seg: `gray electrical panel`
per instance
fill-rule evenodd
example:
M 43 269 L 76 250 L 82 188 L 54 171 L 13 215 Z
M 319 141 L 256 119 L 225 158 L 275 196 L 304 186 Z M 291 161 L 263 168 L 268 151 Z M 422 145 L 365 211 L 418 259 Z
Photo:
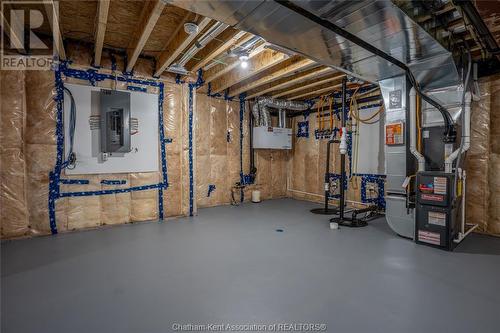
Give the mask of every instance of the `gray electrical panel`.
M 131 151 L 131 136 L 130 125 L 131 121 L 130 116 L 130 93 L 121 91 L 103 89 L 100 93 L 101 145 L 101 152 L 110 154 L 115 153 L 127 153 Z

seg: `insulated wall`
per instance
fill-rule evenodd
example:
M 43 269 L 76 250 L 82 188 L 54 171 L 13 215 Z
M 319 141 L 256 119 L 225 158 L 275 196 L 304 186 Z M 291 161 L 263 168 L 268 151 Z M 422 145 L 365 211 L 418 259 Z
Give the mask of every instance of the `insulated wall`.
M 500 184 L 499 180 L 500 168 L 500 116 L 498 112 L 500 108 L 500 75 L 482 78 L 479 83 L 481 94 L 481 100 L 472 102 L 471 127 L 471 146 L 467 154 L 465 166 L 467 173 L 467 185 L 466 190 L 467 206 L 466 215 L 468 223 L 479 224 L 478 232 L 481 232 L 500 236 Z
M 231 188 L 240 180 L 241 162 L 243 167 L 243 174 L 249 174 L 250 153 L 249 140 L 249 120 L 250 112 L 248 103 L 243 103 L 244 109 L 241 125 L 243 132 L 243 140 L 242 153 L 240 157 L 240 102 L 218 99 L 199 93 L 196 97 L 195 127 L 196 149 L 195 163 L 196 167 L 196 203 L 199 208 L 227 204 L 231 203 Z M 255 183 L 246 187 L 243 192 L 244 200 L 249 201 L 252 190 L 260 190 L 262 200 L 268 199 L 286 197 L 286 176 L 288 155 L 287 151 L 255 149 L 255 164 L 258 171 Z M 235 190 L 234 195 L 237 202 L 241 200 L 240 190 Z
M 2 237 L 12 237 L 21 236 L 29 233 L 29 217 L 26 197 L 27 181 L 26 177 L 25 128 L 26 114 L 25 85 L 25 72 L 19 71 L 9 71 L 1 70 L 0 75 L 0 169 L 0 205 L 1 233 Z
M 0 71 L 1 103 L 1 197 L 1 237 L 8 238 L 51 233 L 48 205 L 49 197 L 49 173 L 54 170 L 56 159 L 56 128 L 55 77 L 53 71 Z M 58 232 L 100 226 L 158 219 L 158 189 L 148 190 L 90 196 L 80 196 L 60 198 L 56 200 L 56 219 Z M 188 182 L 187 173 L 187 87 L 165 80 L 164 91 L 163 114 L 169 187 L 163 191 L 163 201 L 164 217 L 186 215 L 189 207 L 185 187 Z M 61 184 L 60 192 L 82 192 L 120 189 L 160 183 L 162 172 L 130 173 L 68 176 L 63 171 L 60 176 L 69 182 L 84 179 L 89 184 Z M 72 68 L 90 69 L 90 55 L 83 49 L 76 51 L 70 48 L 69 53 L 73 61 Z M 109 80 L 94 83 L 97 87 L 127 89 L 127 83 Z M 87 80 L 63 77 L 64 82 L 86 85 L 92 84 Z M 147 87 L 149 93 L 160 93 L 156 87 Z M 125 181 L 122 185 L 105 184 L 116 180 Z M 109 57 L 105 56 L 103 64 L 111 67 Z M 141 75 L 141 61 L 139 61 L 138 70 L 134 75 Z M 115 65 L 120 68 L 120 57 Z M 122 73 L 117 69 L 116 74 Z
M 294 125 L 293 130 L 294 139 L 293 146 L 293 156 L 289 165 L 288 196 L 293 198 L 319 202 L 324 202 L 324 184 L 326 167 L 327 145 L 328 138 L 316 138 L 315 130 L 319 128 L 319 120 L 316 112 L 307 117 L 299 116 L 293 118 Z M 359 133 L 354 132 L 351 147 L 351 161 L 346 154 L 346 172 L 348 177 L 347 188 L 347 199 L 353 204 L 362 203 L 361 190 L 362 175 L 383 175 L 383 164 L 379 163 L 384 152 L 379 148 L 384 146 L 380 143 L 382 126 L 379 122 L 371 125 L 361 125 Z M 340 161 L 339 144 L 334 142 L 331 146 L 330 173 L 340 174 Z M 298 124 L 308 121 L 308 137 L 298 136 Z M 367 114 L 373 114 L 375 109 L 369 109 Z M 356 163 L 356 147 L 358 151 L 358 159 Z M 337 120 L 335 126 L 340 127 Z M 340 139 L 340 134 L 335 138 Z M 359 144 L 355 144 L 359 138 Z
M 27 236 L 50 234 L 49 203 L 50 173 L 54 171 L 57 158 L 57 142 L 56 138 L 57 116 L 55 73 L 51 71 L 0 71 L 1 105 L 1 159 L 0 214 L 2 239 Z M 241 166 L 244 175 L 249 173 L 250 154 L 249 139 L 249 103 L 243 103 L 244 111 L 240 115 L 240 102 L 213 98 L 194 92 L 193 105 L 194 120 L 193 124 L 194 214 L 197 208 L 231 203 L 231 188 L 240 178 Z M 163 190 L 163 209 L 165 218 L 190 214 L 189 141 L 189 89 L 187 83 L 178 84 L 172 76 L 161 77 L 163 84 L 163 123 L 168 181 L 168 188 Z M 60 197 L 55 202 L 55 219 L 58 232 L 159 219 L 159 189 L 152 189 L 121 193 Z M 124 190 L 162 182 L 162 172 L 149 172 L 65 175 L 64 168 L 60 176 L 65 182 L 60 185 L 60 193 L 81 193 Z M 241 196 L 239 190 L 235 191 L 235 199 L 249 201 L 252 190 L 260 190 L 262 199 L 286 197 L 286 176 L 289 153 L 284 151 L 255 150 L 255 163 L 258 170 L 255 183 L 246 187 Z M 123 75 L 124 61 L 123 57 L 104 51 L 101 68 L 90 67 L 92 53 L 84 46 L 70 44 L 67 48 L 68 56 L 71 60 L 69 67 L 85 73 Z M 95 86 L 108 89 L 146 89 L 148 93 L 159 93 L 159 87 L 108 79 L 96 81 L 93 74 L 84 79 L 62 75 L 63 83 Z M 151 80 L 153 64 L 140 58 L 135 68 L 133 79 Z

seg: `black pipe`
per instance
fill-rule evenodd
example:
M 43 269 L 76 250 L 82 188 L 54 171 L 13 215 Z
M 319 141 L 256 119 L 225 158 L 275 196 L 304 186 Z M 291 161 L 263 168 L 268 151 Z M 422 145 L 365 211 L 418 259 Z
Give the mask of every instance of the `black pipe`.
M 325 186 L 324 211 L 327 212 L 329 211 L 329 191 L 330 173 L 330 169 L 331 149 L 331 144 L 336 143 L 340 143 L 340 140 L 330 139 L 327 143 L 327 155 L 325 173 L 325 178 L 324 183 L 325 181 Z
M 485 43 L 486 51 L 494 55 L 500 54 L 500 49 L 495 39 L 481 17 L 475 6 L 471 1 L 467 0 L 453 0 L 453 2 L 456 6 L 460 7 L 470 22 L 473 26 L 480 37 Z
M 345 194 L 344 185 L 346 181 L 346 175 L 345 154 L 341 154 L 341 169 L 340 174 L 341 172 L 340 183 L 340 199 L 339 203 L 340 207 L 339 216 L 339 220 L 342 221 L 344 217 Z M 347 79 L 345 76 L 342 81 L 342 96 L 341 127 L 343 132 L 345 130 L 346 118 L 346 99 L 347 83 Z M 345 135 L 347 139 L 347 133 L 342 132 L 342 135 Z
M 357 215 L 359 214 L 376 211 L 378 210 L 378 207 L 376 206 L 370 206 L 368 207 L 354 210 L 352 213 L 352 221 L 354 221 L 357 219 Z
M 253 133 L 254 121 L 252 113 L 250 109 L 249 115 L 249 138 L 250 158 L 250 168 L 249 173 L 251 177 L 253 182 L 256 176 L 257 170 L 255 166 L 255 150 L 253 144 Z M 250 104 L 249 107 L 250 108 Z
M 274 1 L 300 15 L 332 31 L 342 37 L 395 65 L 404 70 L 412 85 L 420 96 L 427 102 L 438 110 L 441 114 L 444 120 L 446 129 L 444 142 L 454 142 L 456 139 L 456 131 L 454 127 L 453 119 L 447 110 L 435 100 L 421 91 L 418 83 L 409 68 L 402 62 L 361 39 L 331 22 L 321 18 L 288 0 L 274 0 Z
M 329 207 L 328 208 L 329 202 L 329 193 L 330 173 L 330 168 L 331 148 L 331 144 L 333 140 L 329 140 L 327 144 L 327 155 L 325 172 L 324 185 L 324 208 L 325 212 L 327 212 Z

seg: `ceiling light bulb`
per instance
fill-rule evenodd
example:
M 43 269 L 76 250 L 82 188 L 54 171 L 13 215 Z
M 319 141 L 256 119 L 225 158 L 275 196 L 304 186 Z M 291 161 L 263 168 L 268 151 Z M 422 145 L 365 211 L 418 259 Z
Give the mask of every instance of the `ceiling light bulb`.
M 248 66 L 248 61 L 249 57 L 246 55 L 242 55 L 239 57 L 240 63 L 242 68 L 247 68 Z

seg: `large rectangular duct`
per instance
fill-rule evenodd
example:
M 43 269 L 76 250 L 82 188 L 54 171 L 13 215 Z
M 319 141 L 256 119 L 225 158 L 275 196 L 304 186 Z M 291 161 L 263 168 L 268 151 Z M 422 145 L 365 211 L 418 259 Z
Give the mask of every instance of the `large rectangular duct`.
M 364 80 L 374 82 L 405 74 L 401 68 L 347 40 L 334 32 L 283 6 L 275 1 L 240 1 L 236 0 L 216 1 L 172 0 L 175 5 L 218 20 L 242 30 L 261 36 L 269 42 L 302 54 L 324 65 L 340 69 Z M 423 90 L 452 86 L 460 84 L 460 79 L 454 63 L 451 54 L 421 27 L 410 19 L 404 12 L 389 0 L 337 0 L 333 1 L 321 0 L 294 0 L 294 4 L 338 26 L 396 59 L 408 66 Z

